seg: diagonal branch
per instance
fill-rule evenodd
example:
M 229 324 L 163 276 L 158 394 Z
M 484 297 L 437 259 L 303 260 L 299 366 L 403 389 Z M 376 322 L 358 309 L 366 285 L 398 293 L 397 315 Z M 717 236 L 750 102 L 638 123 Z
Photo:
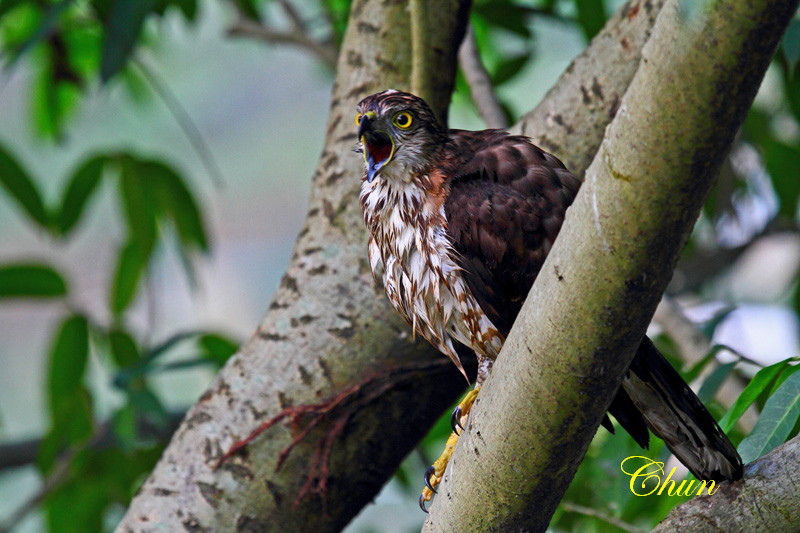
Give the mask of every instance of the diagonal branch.
M 444 364 L 428 343 L 412 342 L 407 328 L 375 287 L 366 257 L 366 234 L 357 200 L 362 163 L 352 150 L 356 141 L 352 118 L 359 99 L 389 87 L 408 90 L 410 72 L 409 17 L 403 3 L 363 0 L 354 3 L 337 68 L 325 145 L 317 171 L 306 224 L 296 243 L 291 263 L 261 326 L 222 370 L 208 390 L 192 408 L 118 527 L 118 531 L 150 529 L 183 530 L 331 531 L 340 529 L 371 499 L 440 415 L 466 385 L 453 366 Z M 218 469 L 214 468 L 226 451 L 258 427 L 293 406 L 318 405 L 321 412 L 343 392 L 395 371 L 405 371 L 411 378 L 393 382 L 354 413 L 315 425 L 302 441 L 292 444 L 303 428 L 275 424 Z M 463 34 L 465 1 L 429 0 L 430 10 L 439 16 L 439 31 L 430 38 L 442 59 L 432 80 L 438 110 L 443 111 L 454 84 L 457 47 Z M 278 472 L 276 466 L 286 446 L 294 446 Z
M 290 4 L 283 2 L 281 3 L 291 7 L 286 10 L 292 23 L 292 29 L 288 31 L 277 29 L 265 23 L 261 23 L 245 16 L 239 16 L 235 22 L 228 28 L 227 35 L 234 37 L 246 37 L 263 41 L 272 44 L 285 44 L 300 47 L 310 52 L 332 70 L 336 66 L 338 51 L 332 41 L 319 41 L 310 36 L 302 24 L 302 20 L 293 18 L 298 16 Z
M 278 477 L 274 470 L 281 451 L 294 440 L 291 428 L 275 427 L 247 448 L 248 454 L 216 475 L 211 472 L 216 461 L 234 443 L 290 405 L 317 404 L 383 369 L 442 357 L 422 341 L 410 342 L 408 327 L 399 320 L 380 289 L 374 289 L 365 249 L 366 238 L 357 201 L 360 161 L 350 152 L 355 142 L 351 117 L 359 98 L 389 87 L 408 89 L 410 62 L 408 15 L 402 4 L 362 0 L 354 4 L 337 69 L 325 146 L 314 181 L 308 217 L 283 282 L 260 327 L 190 411 L 157 466 L 132 503 L 117 531 L 141 530 L 144 524 L 169 530 L 206 527 L 219 531 L 250 527 L 282 531 L 339 528 L 375 495 L 398 463 L 414 446 L 435 420 L 464 388 L 463 379 L 454 371 L 450 374 L 420 372 L 413 386 L 398 387 L 363 409 L 336 443 L 330 465 L 335 482 L 329 486 L 326 518 L 321 499 L 305 499 L 295 508 L 292 503 L 306 482 L 307 469 L 319 444 L 327 437 L 324 428 L 311 434 L 295 448 Z M 596 151 L 602 137 L 592 133 L 610 122 L 613 99 L 581 102 L 582 88 L 598 78 L 609 88 L 604 94 L 622 94 L 630 81 L 653 22 L 656 8 L 640 7 L 638 16 L 628 16 L 636 0 L 610 21 L 607 29 L 574 64 L 541 105 L 550 111 L 559 102 L 576 102 L 563 111 L 564 124 L 593 124 L 573 131 L 573 140 L 590 131 L 591 140 L 574 143 L 576 154 L 581 150 Z M 466 21 L 465 4 L 430 1 L 441 19 L 435 36 L 440 59 L 434 66 L 438 90 L 430 103 L 442 113 L 449 101 L 455 62 L 457 28 L 445 28 L 441 14 L 459 9 L 457 20 Z M 641 6 L 660 6 L 659 0 L 653 0 Z
M 797 0 L 721 0 L 695 8 L 670 0 L 660 12 L 652 36 L 643 50 L 643 59 L 598 152 L 587 171 L 584 184 L 506 342 L 463 433 L 439 491 L 443 496 L 435 500 L 424 531 L 483 530 L 545 530 L 629 365 L 727 150 L 753 99 L 782 34 L 797 7 Z
M 488 128 L 507 128 L 508 124 L 506 116 L 498 100 L 490 77 L 481 59 L 473 29 L 469 26 L 459 51 L 459 60 L 460 66 L 469 86 L 472 99 Z

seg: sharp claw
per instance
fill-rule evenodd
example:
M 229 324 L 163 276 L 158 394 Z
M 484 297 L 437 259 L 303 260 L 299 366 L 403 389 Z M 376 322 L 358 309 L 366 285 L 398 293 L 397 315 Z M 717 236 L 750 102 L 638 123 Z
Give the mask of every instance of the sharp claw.
M 464 429 L 460 422 L 462 414 L 461 407 L 457 406 L 452 412 L 450 421 L 452 430 L 454 433 L 459 434 L 458 428 Z
M 434 466 L 430 466 L 426 471 L 424 475 L 424 482 L 427 488 L 431 490 L 434 494 L 438 492 L 435 489 L 432 485 L 430 481 L 431 476 L 435 473 L 435 469 Z
M 427 509 L 426 508 L 426 501 L 423 494 L 421 494 L 419 498 L 419 505 L 422 511 L 426 513 L 427 514 L 429 513 Z

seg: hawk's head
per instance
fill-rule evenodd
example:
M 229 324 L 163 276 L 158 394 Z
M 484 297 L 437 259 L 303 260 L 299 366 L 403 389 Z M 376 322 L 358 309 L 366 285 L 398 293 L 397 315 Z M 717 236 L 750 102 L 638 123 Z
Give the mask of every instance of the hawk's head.
M 440 126 L 428 105 L 420 98 L 412 94 L 391 89 L 365 98 L 357 105 L 356 121 L 360 146 L 366 164 L 366 178 L 370 183 L 388 164 L 393 163 L 392 167 L 413 173 L 425 169 L 432 161 L 432 156 L 446 139 L 446 134 Z

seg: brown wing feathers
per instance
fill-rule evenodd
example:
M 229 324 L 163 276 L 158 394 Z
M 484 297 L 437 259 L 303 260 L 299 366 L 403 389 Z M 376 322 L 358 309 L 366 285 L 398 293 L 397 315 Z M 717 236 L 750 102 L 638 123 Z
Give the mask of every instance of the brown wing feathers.
M 558 159 L 535 146 L 525 137 L 511 135 L 501 130 L 478 132 L 450 130 L 453 157 L 449 160 L 450 194 L 445 204 L 448 230 L 469 288 L 483 310 L 503 335 L 507 335 L 561 227 L 566 212 L 581 184 Z M 608 410 L 642 447 L 647 447 L 650 427 L 697 477 L 703 479 L 736 479 L 742 476 L 742 461 L 727 438 L 699 400 L 647 338 L 645 337 L 623 386 Z M 613 430 L 606 418 L 604 425 Z
M 448 228 L 468 285 L 484 311 L 503 334 L 507 334 L 560 228 L 565 209 L 572 203 L 580 182 L 562 166 L 560 161 L 531 144 L 528 139 L 498 130 L 475 132 L 452 130 L 451 137 L 457 157 L 449 174 L 457 176 L 450 181 L 450 194 L 445 204 Z

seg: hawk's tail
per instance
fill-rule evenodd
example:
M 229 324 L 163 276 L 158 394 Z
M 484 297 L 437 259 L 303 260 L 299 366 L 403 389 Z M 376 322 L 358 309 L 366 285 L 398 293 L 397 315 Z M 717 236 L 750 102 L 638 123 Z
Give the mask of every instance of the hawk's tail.
M 646 336 L 642 342 L 618 393 L 609 410 L 641 446 L 647 447 L 647 428 L 662 439 L 679 460 L 700 480 L 735 480 L 741 478 L 743 469 L 741 459 L 733 445 L 702 403 L 677 372 Z

